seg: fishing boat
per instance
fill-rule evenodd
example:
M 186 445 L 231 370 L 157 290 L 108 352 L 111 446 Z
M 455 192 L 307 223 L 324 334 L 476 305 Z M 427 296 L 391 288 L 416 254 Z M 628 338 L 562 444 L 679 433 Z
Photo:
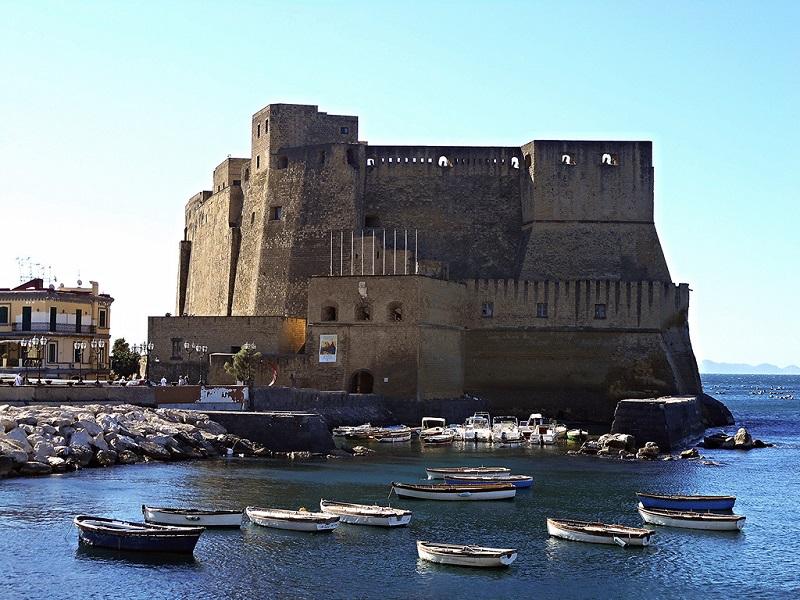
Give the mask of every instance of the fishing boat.
M 638 511 L 644 521 L 649 524 L 692 529 L 727 531 L 738 531 L 743 528 L 746 517 L 741 515 L 713 513 L 650 508 L 646 508 L 640 503 L 638 507 Z
M 210 510 L 178 508 L 154 507 L 142 505 L 142 511 L 145 522 L 166 525 L 188 527 L 241 527 L 243 512 L 241 509 L 235 510 Z
M 337 515 L 341 522 L 351 524 L 390 527 L 405 526 L 410 522 L 413 511 L 382 506 L 349 503 L 320 499 L 320 510 L 326 514 Z
M 513 416 L 498 416 L 493 419 L 492 426 L 492 442 L 496 444 L 511 445 L 521 444 L 525 439 L 519 429 L 518 419 Z
M 736 499 L 736 496 L 716 495 L 666 495 L 650 494 L 637 492 L 636 494 L 641 504 L 646 508 L 652 508 L 676 510 L 703 511 L 719 511 L 732 510 Z
M 454 431 L 447 427 L 445 419 L 436 417 L 423 417 L 421 427 L 419 438 L 421 443 L 426 444 L 449 444 L 453 442 L 455 435 Z
M 520 426 L 520 430 L 523 435 L 528 438 L 531 444 L 538 445 L 551 445 L 556 444 L 559 433 L 557 424 L 553 421 L 546 423 L 544 417 L 539 413 L 532 413 L 527 420 Z
M 612 544 L 617 544 L 621 546 L 644 546 L 649 545 L 650 536 L 654 533 L 651 529 L 636 528 L 621 525 L 563 519 L 553 519 L 547 518 L 547 527 L 549 535 L 569 540 L 593 543 Z
M 511 469 L 504 467 L 488 467 L 484 466 L 476 467 L 454 467 L 426 468 L 427 479 L 442 479 L 447 475 L 507 475 L 511 473 Z
M 509 566 L 517 557 L 517 550 L 509 548 L 494 548 L 477 546 L 448 544 L 424 541 L 417 541 L 418 558 L 436 563 L 461 566 L 478 567 L 502 567 Z
M 399 498 L 407 498 L 454 501 L 491 500 L 510 499 L 515 497 L 516 487 L 512 484 L 487 484 L 465 485 L 431 484 L 415 484 L 392 482 L 393 490 Z
M 252 522 L 261 526 L 288 530 L 316 532 L 331 531 L 337 527 L 340 520 L 340 516 L 316 512 L 312 512 L 304 510 L 290 510 L 266 508 L 250 506 L 244 510 L 245 516 Z
M 497 483 L 509 483 L 513 485 L 518 489 L 523 488 L 528 488 L 532 486 L 532 477 L 524 475 L 510 475 L 506 474 L 498 475 L 446 475 L 444 477 L 445 483 L 451 485 L 475 485 Z
M 350 434 L 356 434 L 364 432 L 368 435 L 374 428 L 370 423 L 366 423 L 361 425 L 355 426 L 341 426 L 335 427 L 332 431 L 332 435 L 336 437 L 345 437 Z
M 372 434 L 373 438 L 380 442 L 389 443 L 398 443 L 409 442 L 411 441 L 412 433 L 411 428 L 404 426 L 392 426 L 380 428 Z
M 181 527 L 131 522 L 84 515 L 77 515 L 73 522 L 77 526 L 80 542 L 89 546 L 108 548 L 118 550 L 191 554 L 194 549 L 201 534 L 206 530 L 202 527 Z
M 578 442 L 579 441 L 585 441 L 588 437 L 588 431 L 579 429 L 571 429 L 566 432 L 566 436 L 568 441 Z

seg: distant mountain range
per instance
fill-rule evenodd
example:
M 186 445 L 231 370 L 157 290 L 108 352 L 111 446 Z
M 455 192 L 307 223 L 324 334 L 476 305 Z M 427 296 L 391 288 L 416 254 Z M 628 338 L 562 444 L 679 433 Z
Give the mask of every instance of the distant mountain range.
M 708 360 L 703 360 L 699 366 L 700 373 L 707 374 L 790 374 L 795 375 L 800 374 L 800 367 L 794 365 L 790 365 L 784 368 L 778 367 L 774 365 L 765 363 L 755 366 L 746 364 L 718 363 Z

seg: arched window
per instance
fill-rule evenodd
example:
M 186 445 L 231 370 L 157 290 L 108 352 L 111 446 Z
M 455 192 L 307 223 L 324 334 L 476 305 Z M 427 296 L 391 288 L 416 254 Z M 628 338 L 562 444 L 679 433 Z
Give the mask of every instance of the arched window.
M 519 169 L 520 164 L 519 159 L 517 156 L 511 158 L 511 167 L 515 169 Z
M 355 372 L 350 378 L 348 388 L 348 393 L 365 394 L 372 393 L 374 388 L 374 376 L 369 371 L 361 369 Z
M 368 167 L 374 167 L 375 165 L 375 159 L 373 158 L 368 158 L 366 163 Z
M 338 321 L 337 308 L 335 305 L 327 305 L 322 307 L 321 318 L 322 321 Z
M 367 304 L 361 304 L 356 307 L 355 312 L 355 317 L 357 321 L 371 321 L 371 307 Z
M 561 154 L 561 163 L 567 165 L 574 166 L 576 163 L 575 154 L 565 152 Z
M 283 169 L 287 168 L 289 163 L 288 158 L 287 156 L 283 155 L 278 160 L 278 169 Z
M 604 153 L 601 158 L 601 164 L 614 166 L 618 165 L 617 156 L 618 155 L 609 153 Z
M 403 310 L 401 302 L 391 302 L 388 307 L 388 320 L 398 322 L 403 320 Z
M 452 163 L 450 159 L 443 155 L 438 158 L 437 163 L 439 167 L 452 167 Z

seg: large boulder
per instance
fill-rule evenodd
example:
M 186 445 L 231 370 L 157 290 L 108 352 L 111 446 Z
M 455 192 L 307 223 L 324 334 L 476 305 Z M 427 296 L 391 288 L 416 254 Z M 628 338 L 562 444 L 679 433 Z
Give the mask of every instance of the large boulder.
M 139 443 L 139 448 L 146 457 L 157 460 L 167 461 L 171 459 L 171 453 L 164 447 L 156 443 L 145 440 Z
M 17 427 L 7 432 L 6 432 L 4 437 L 11 440 L 14 440 L 20 443 L 24 451 L 29 453 L 33 452 L 33 446 L 29 443 L 27 435 L 23 430 Z
M 21 475 L 32 476 L 37 476 L 48 475 L 52 473 L 52 467 L 48 464 L 35 461 L 29 461 L 19 467 L 18 471 Z
M 734 437 L 734 449 L 751 449 L 753 446 L 753 440 L 751 436 L 745 428 L 740 428 Z
M 656 459 L 660 452 L 660 447 L 653 442 L 647 442 L 644 447 L 640 448 L 637 453 L 637 458 L 644 459 Z

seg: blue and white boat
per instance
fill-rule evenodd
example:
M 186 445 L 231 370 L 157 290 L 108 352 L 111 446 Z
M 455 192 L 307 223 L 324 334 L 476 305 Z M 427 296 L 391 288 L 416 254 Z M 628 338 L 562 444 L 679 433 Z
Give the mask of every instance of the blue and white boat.
M 717 511 L 732 510 L 736 499 L 736 496 L 718 495 L 664 495 L 643 493 L 637 492 L 636 494 L 643 507 L 651 508 L 677 510 L 700 511 Z
M 182 527 L 130 522 L 83 515 L 74 517 L 74 523 L 78 529 L 80 542 L 90 546 L 122 550 L 149 552 L 182 553 L 192 553 L 201 534 L 206 530 L 202 527 Z

